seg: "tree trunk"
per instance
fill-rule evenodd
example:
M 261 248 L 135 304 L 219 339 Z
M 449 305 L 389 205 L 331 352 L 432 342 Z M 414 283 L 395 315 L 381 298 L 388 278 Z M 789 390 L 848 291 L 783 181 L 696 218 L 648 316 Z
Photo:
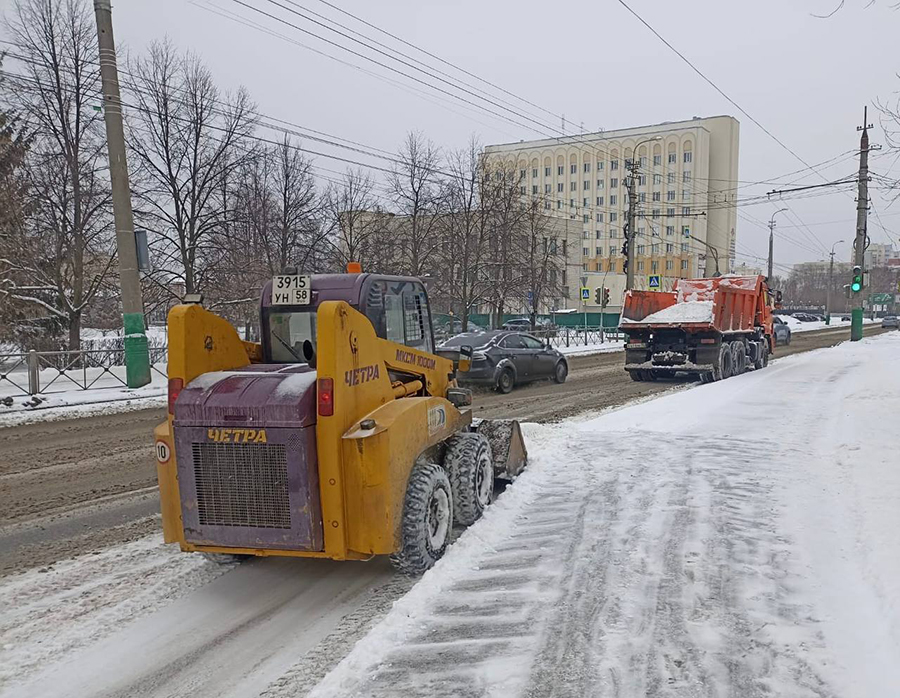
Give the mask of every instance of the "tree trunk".
M 71 312 L 69 316 L 69 332 L 68 347 L 69 351 L 78 351 L 81 347 L 80 333 L 81 325 L 81 311 Z

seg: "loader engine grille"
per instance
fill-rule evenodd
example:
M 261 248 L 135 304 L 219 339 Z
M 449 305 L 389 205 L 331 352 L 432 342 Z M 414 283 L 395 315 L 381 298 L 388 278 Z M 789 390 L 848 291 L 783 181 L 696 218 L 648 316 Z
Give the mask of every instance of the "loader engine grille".
M 291 529 L 287 465 L 285 445 L 275 444 L 192 443 L 194 477 L 197 495 L 199 524 L 207 525 Z

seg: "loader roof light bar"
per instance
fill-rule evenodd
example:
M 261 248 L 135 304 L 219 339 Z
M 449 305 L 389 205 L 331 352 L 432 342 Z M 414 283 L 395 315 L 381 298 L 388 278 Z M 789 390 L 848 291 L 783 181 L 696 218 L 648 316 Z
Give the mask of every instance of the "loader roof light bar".
M 361 263 L 357 262 L 352 262 L 352 261 L 347 264 L 346 270 L 348 274 L 358 274 L 362 273 L 362 267 Z
M 318 378 L 317 383 L 318 409 L 319 416 L 333 416 L 334 412 L 334 383 L 332 378 Z
M 177 398 L 184 386 L 184 380 L 181 378 L 171 378 L 168 382 L 168 413 L 174 415 L 174 408 Z
M 862 291 L 863 283 L 862 272 L 860 266 L 854 266 L 853 270 L 853 274 L 850 286 L 851 291 L 855 293 Z

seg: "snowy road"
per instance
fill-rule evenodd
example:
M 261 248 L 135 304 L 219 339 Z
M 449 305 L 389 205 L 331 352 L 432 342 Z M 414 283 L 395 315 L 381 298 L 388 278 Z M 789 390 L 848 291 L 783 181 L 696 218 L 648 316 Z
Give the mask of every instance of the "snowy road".
M 665 397 L 592 420 L 528 428 L 534 462 L 516 485 L 389 614 L 312 694 L 319 698 L 330 696 L 791 696 L 887 697 L 900 695 L 900 514 L 900 474 L 895 467 L 900 441 L 895 422 L 900 410 L 900 332 L 895 334 L 787 359 L 769 370 Z M 871 433 L 868 428 L 891 415 L 894 428 Z

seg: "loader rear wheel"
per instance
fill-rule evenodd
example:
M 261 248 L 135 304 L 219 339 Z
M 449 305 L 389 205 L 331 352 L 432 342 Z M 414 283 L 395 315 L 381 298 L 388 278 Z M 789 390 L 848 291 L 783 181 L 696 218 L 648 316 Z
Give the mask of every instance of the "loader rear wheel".
M 497 391 L 503 394 L 507 394 L 512 391 L 515 383 L 515 380 L 513 372 L 510 368 L 505 368 L 500 374 L 497 380 L 497 385 L 496 387 Z
M 637 381 L 639 382 L 644 380 L 643 371 L 639 370 L 628 370 L 630 376 L 633 381 Z
M 407 487 L 401 523 L 401 549 L 391 557 L 392 564 L 404 574 L 415 575 L 423 573 L 442 557 L 449 543 L 453 518 L 453 498 L 450 482 L 444 469 L 432 463 L 417 462 L 411 472 Z
M 452 490 L 454 507 L 454 522 L 460 525 L 469 526 L 480 518 L 484 510 L 492 502 L 494 485 L 494 469 L 490 444 L 484 435 L 465 431 L 448 439 L 444 462 L 444 466 L 448 473 Z

